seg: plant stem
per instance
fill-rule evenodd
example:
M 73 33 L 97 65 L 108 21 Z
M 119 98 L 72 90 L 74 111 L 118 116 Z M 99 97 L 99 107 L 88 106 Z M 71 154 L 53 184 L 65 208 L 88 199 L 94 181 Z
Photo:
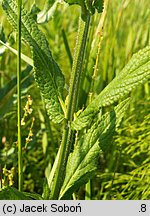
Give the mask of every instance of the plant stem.
M 18 31 L 17 46 L 18 53 L 17 60 L 17 91 L 18 109 L 18 187 L 19 191 L 22 191 L 23 174 L 22 169 L 22 152 L 21 135 L 21 12 L 22 0 L 18 0 L 18 14 L 17 27 Z
M 88 33 L 89 26 L 90 20 L 90 15 L 88 15 L 85 22 L 80 18 L 77 38 L 74 57 L 73 60 L 73 64 L 71 76 L 71 80 L 68 99 L 68 103 L 65 123 L 64 127 L 64 131 L 60 148 L 60 156 L 58 162 L 56 171 L 53 183 L 51 190 L 50 198 L 53 199 L 58 199 L 59 197 L 60 190 L 62 185 L 67 161 L 70 150 L 71 144 L 72 144 L 71 139 L 72 141 L 73 132 L 70 125 L 73 119 L 74 113 L 75 112 L 77 111 L 79 94 L 81 75 L 82 77 L 82 67 L 85 50 Z

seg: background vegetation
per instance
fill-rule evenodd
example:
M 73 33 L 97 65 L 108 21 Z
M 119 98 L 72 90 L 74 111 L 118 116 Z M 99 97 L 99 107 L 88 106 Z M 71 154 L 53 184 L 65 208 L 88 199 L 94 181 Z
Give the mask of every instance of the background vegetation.
M 111 145 L 101 155 L 99 168 L 96 177 L 92 180 L 91 185 L 92 190 L 91 199 L 150 199 L 150 128 L 149 124 L 150 120 L 150 107 L 149 84 L 147 83 L 138 87 L 131 93 L 132 102 L 121 126 L 110 141 Z M 93 87 L 94 97 L 107 85 L 126 64 L 134 53 L 150 44 L 150 13 L 149 0 L 112 0 L 109 5 L 101 36 L 97 33 L 97 37 L 101 37 L 101 45 L 98 64 L 98 70 L 94 78 Z M 22 127 L 23 159 L 23 170 L 24 174 L 23 191 L 30 192 L 43 193 L 43 183 L 45 176 L 49 176 L 50 171 L 59 147 L 62 131 L 60 124 L 55 124 L 49 121 L 47 114 L 38 89 L 37 88 L 33 76 L 32 68 L 22 61 L 22 117 L 26 111 L 25 123 Z M 3 178 L 3 184 L 12 184 L 17 187 L 17 126 L 16 79 L 16 65 L 17 57 L 9 50 L 0 45 L 0 164 L 1 168 L 0 172 L 1 184 Z M 64 31 L 68 41 L 72 55 L 75 46 L 78 22 L 78 18 L 80 11 L 78 6 L 73 6 L 69 7 L 65 3 L 58 4 L 54 13 L 49 22 L 41 25 L 39 23 L 39 28 L 45 33 L 54 57 L 57 61 L 65 74 L 68 85 L 70 76 L 71 64 L 71 59 L 68 58 L 64 41 Z M 7 20 L 4 12 L 0 5 L 0 39 L 4 42 L 8 42 L 10 46 L 16 49 L 16 36 Z M 39 1 L 24 1 L 25 7 L 32 10 L 34 14 L 37 8 L 33 7 L 34 2 L 41 10 L 45 1 Z M 95 36 L 95 32 L 101 15 L 97 14 L 92 17 L 92 27 L 90 31 L 90 37 Z M 85 199 L 85 187 L 78 189 L 76 199 Z M 31 58 L 29 47 L 23 42 L 22 52 Z M 84 68 L 86 64 L 92 60 L 87 58 L 91 47 L 87 47 L 87 53 Z M 32 99 L 32 104 L 27 107 L 26 104 L 29 99 L 29 94 Z M 2 173 L 2 168 L 6 168 L 5 173 Z M 85 88 L 89 85 L 87 76 L 87 84 Z M 90 63 L 88 67 L 90 74 Z

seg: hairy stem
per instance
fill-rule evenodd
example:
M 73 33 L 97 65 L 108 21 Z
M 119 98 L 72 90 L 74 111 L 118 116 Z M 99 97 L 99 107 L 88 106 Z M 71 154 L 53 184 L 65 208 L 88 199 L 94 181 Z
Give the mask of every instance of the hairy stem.
M 73 119 L 74 114 L 77 110 L 78 105 L 78 101 L 80 85 L 80 81 L 82 74 L 82 67 L 85 50 L 88 33 L 89 26 L 90 20 L 90 15 L 88 15 L 86 21 L 85 19 L 85 23 L 80 17 L 79 24 L 78 33 L 73 61 L 73 65 L 72 69 L 70 86 L 68 99 L 68 103 L 66 117 L 64 128 L 64 132 L 63 134 L 62 141 L 60 149 L 60 154 L 58 162 L 54 179 L 51 191 L 50 199 L 58 199 L 59 197 L 60 190 L 62 185 L 67 161 L 70 150 L 71 144 L 72 144 L 71 139 L 72 141 L 73 132 L 70 126 L 71 123 Z
M 18 31 L 17 46 L 18 53 L 17 60 L 17 91 L 18 109 L 18 187 L 19 191 L 22 191 L 23 174 L 22 169 L 22 152 L 21 135 L 21 12 L 22 0 L 18 0 L 18 14 L 17 27 Z

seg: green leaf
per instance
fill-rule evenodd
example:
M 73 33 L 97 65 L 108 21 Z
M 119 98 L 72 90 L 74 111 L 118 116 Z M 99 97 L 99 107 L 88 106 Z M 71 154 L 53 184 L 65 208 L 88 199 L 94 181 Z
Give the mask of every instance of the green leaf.
M 121 99 L 128 94 L 139 85 L 145 83 L 150 77 L 150 46 L 147 46 L 147 47 L 141 50 L 137 53 L 133 55 L 133 56 L 126 66 L 123 69 L 105 88 L 87 107 L 81 114 L 73 123 L 72 121 L 72 127 L 77 130 L 80 130 L 90 124 L 94 116 L 98 113 L 100 108 L 103 107 L 108 106 Z
M 16 188 L 10 187 L 6 187 L 0 191 L 0 200 L 29 200 L 29 199 L 23 192 L 19 192 Z
M 85 4 L 83 0 L 64 0 L 65 2 L 71 5 L 76 4 L 80 5 L 81 6 Z
M 62 121 L 64 117 L 64 114 L 60 104 L 60 99 L 61 101 L 63 97 L 64 83 L 64 77 L 59 67 L 53 58 L 50 50 L 49 49 L 49 45 L 43 33 L 39 30 L 35 21 L 31 14 L 26 11 L 27 10 L 22 9 L 22 38 L 29 44 L 32 49 L 34 66 L 34 73 L 35 79 L 38 85 L 46 105 L 46 108 L 49 116 L 53 121 L 58 123 Z M 17 24 L 17 8 L 16 1 L 8 0 L 3 0 L 3 4 L 2 5 L 8 16 L 8 18 L 14 29 L 16 30 Z
M 33 200 L 43 200 L 43 197 L 40 195 L 36 193 L 23 192 L 23 193 L 28 199 Z
M 95 0 L 94 3 L 94 7 L 97 9 L 98 13 L 102 13 L 104 5 L 104 0 Z
M 63 0 L 66 2 L 71 5 L 76 4 L 80 5 L 82 9 L 82 17 L 84 20 L 87 13 L 87 10 L 91 15 L 95 13 L 95 9 L 97 9 L 97 12 L 100 13 L 103 11 L 104 0 L 95 0 L 94 2 L 90 0 Z
M 85 1 L 81 0 L 63 0 L 70 5 L 77 4 L 81 6 L 82 12 L 82 19 L 84 20 L 87 18 L 85 18 L 87 14 L 87 9 L 86 8 Z
M 42 196 L 44 200 L 48 200 L 49 199 L 50 189 L 46 178 L 44 181 L 43 187 L 43 191 Z
M 21 192 L 17 190 L 17 189 L 13 187 L 8 186 L 6 187 L 0 191 L 0 200 L 43 200 L 43 197 L 42 199 L 41 195 L 35 193 Z
M 116 106 L 111 112 L 108 112 L 101 117 L 97 122 L 96 124 L 95 122 L 95 127 L 97 131 L 97 136 L 99 136 L 99 144 L 102 150 L 107 153 L 108 148 L 109 149 L 111 142 L 111 140 L 116 130 L 119 126 L 129 106 L 130 100 L 130 98 L 127 98 Z
M 69 198 L 74 191 L 82 185 L 84 184 L 91 178 L 95 175 L 95 171 L 97 170 L 98 160 L 100 149 L 98 141 L 91 146 L 85 143 L 83 143 L 80 141 L 76 147 L 75 145 L 75 149 L 73 153 L 71 153 L 68 159 L 66 170 L 66 176 L 61 190 L 59 199 L 65 199 Z
M 97 120 L 87 132 L 87 133 L 83 135 L 74 148 L 74 149 L 73 153 L 70 153 L 67 164 L 66 171 L 66 176 L 61 190 L 59 199 L 69 198 L 74 191 L 76 189 L 80 186 L 86 183 L 91 177 L 95 175 L 95 171 L 97 170 L 97 165 L 100 152 L 101 149 L 105 149 L 106 147 L 102 144 L 104 144 L 103 140 L 107 138 L 110 134 L 113 135 L 112 131 L 114 132 L 119 125 L 128 107 L 130 98 L 128 98 L 115 107 L 113 111 L 107 113 Z M 111 145 L 110 144 L 109 140 L 107 145 Z

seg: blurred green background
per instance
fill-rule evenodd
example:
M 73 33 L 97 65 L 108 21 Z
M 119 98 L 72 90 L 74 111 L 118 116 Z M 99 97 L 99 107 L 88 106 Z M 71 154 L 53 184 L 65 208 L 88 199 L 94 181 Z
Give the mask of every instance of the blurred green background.
M 100 167 L 95 178 L 92 182 L 92 199 L 150 199 L 150 113 L 150 109 L 149 82 L 135 89 L 131 94 L 132 100 L 129 110 L 122 124 L 111 141 L 111 148 L 106 152 L 101 154 Z M 98 64 L 98 69 L 94 83 L 93 89 L 96 95 L 117 75 L 126 64 L 134 53 L 146 46 L 150 44 L 150 13 L 149 0 L 110 0 L 105 22 L 103 28 L 102 38 Z M 29 94 L 34 102 L 32 106 L 33 112 L 26 119 L 26 123 L 22 128 L 22 142 L 24 146 L 23 156 L 24 172 L 24 191 L 33 192 L 42 194 L 44 177 L 48 176 L 59 146 L 61 137 L 62 129 L 60 125 L 53 124 L 48 118 L 38 89 L 33 78 L 33 73 L 32 68 L 22 61 L 22 100 L 22 117 L 24 112 L 24 108 Z M 16 92 L 16 57 L 13 53 L 1 46 L 0 47 L 0 161 L 1 167 L 6 167 L 8 170 L 15 166 L 14 184 L 17 188 L 17 115 Z M 38 24 L 40 29 L 44 32 L 48 40 L 50 48 L 55 59 L 59 64 L 65 76 L 67 84 L 69 85 L 71 66 L 66 50 L 63 37 L 63 31 L 65 32 L 72 55 L 73 55 L 76 39 L 78 20 L 80 10 L 80 6 L 69 6 L 62 1 L 56 7 L 53 15 L 47 24 Z M 0 5 L 0 39 L 4 42 L 8 42 L 10 46 L 16 49 L 16 36 L 7 20 L 4 12 Z M 45 0 L 39 1 L 24 1 L 25 8 L 32 11 L 36 17 L 35 8 L 35 3 L 42 11 Z M 95 37 L 95 31 L 102 15 L 96 14 L 92 19 L 90 35 Z M 22 52 L 31 58 L 30 49 L 24 41 L 22 43 Z M 26 138 L 28 137 L 32 122 L 33 116 L 35 119 L 32 130 L 33 130 L 32 140 L 27 145 Z M 84 190 L 80 189 L 78 192 L 80 200 L 84 198 Z M 89 61 L 88 56 L 90 48 L 88 46 L 85 64 Z M 90 70 L 90 64 L 86 68 Z

